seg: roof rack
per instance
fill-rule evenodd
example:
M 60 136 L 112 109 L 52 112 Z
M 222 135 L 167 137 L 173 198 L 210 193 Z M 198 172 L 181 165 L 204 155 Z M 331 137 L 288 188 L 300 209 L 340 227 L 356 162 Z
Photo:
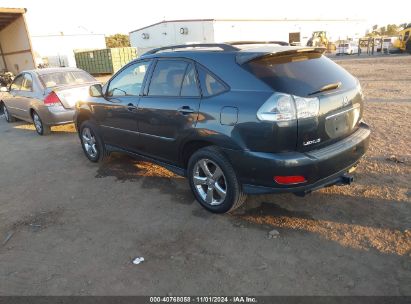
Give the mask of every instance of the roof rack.
M 234 41 L 232 42 L 228 42 L 226 43 L 233 46 L 237 45 L 241 45 L 258 44 L 277 44 L 283 46 L 287 46 L 291 45 L 287 42 L 283 41 Z
M 193 44 L 173 45 L 153 49 L 143 54 L 143 56 L 146 55 L 154 54 L 164 50 L 171 50 L 178 49 L 191 48 L 212 47 L 216 47 L 220 48 L 224 51 L 236 51 L 240 50 L 232 45 L 224 43 L 211 43 L 203 44 L 199 43 L 197 44 Z
M 173 45 L 157 48 L 151 50 L 143 54 L 142 56 L 154 54 L 164 50 L 170 50 L 190 48 L 202 48 L 206 47 L 210 48 L 215 47 L 222 49 L 222 51 L 237 51 L 241 50 L 235 45 L 240 45 L 263 44 L 277 44 L 283 46 L 289 46 L 289 43 L 282 41 L 231 41 L 233 42 L 219 43 L 197 43 L 191 44 Z

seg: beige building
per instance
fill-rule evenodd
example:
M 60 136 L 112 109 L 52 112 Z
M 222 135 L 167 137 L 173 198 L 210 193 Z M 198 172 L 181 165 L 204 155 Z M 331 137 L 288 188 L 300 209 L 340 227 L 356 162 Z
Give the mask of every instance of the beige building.
M 24 15 L 27 9 L 19 8 L 0 8 L 0 71 L 9 71 L 16 74 L 23 70 L 35 68 L 35 62 L 31 45 L 30 37 L 28 31 Z

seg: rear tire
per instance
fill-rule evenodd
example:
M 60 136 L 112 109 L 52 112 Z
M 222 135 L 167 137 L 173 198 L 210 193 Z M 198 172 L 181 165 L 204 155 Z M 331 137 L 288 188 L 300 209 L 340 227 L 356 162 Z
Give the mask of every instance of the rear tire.
M 36 132 L 40 135 L 44 136 L 45 135 L 49 135 L 51 132 L 51 128 L 43 123 L 40 117 L 37 112 L 33 111 L 32 116 L 33 122 L 35 126 Z
M 97 127 L 92 123 L 88 121 L 84 121 L 81 125 L 79 131 L 82 148 L 87 158 L 92 162 L 98 162 L 103 161 L 109 157 L 109 153 L 106 149 L 102 139 L 97 130 Z
M 1 105 L 3 113 L 5 118 L 8 123 L 11 123 L 16 121 L 16 118 L 11 115 L 8 110 L 5 104 L 3 102 Z
M 243 193 L 241 185 L 232 166 L 225 156 L 215 147 L 206 147 L 199 150 L 192 155 L 188 164 L 188 177 L 191 189 L 198 202 L 206 209 L 214 213 L 224 213 L 233 211 L 241 206 L 246 199 L 246 195 Z

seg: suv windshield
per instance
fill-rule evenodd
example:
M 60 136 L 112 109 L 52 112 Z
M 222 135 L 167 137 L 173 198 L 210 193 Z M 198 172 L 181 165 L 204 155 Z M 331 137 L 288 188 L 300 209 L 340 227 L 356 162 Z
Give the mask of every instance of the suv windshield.
M 91 82 L 95 82 L 96 80 L 92 76 L 87 73 L 83 71 L 66 71 L 62 72 L 57 72 L 40 75 L 39 77 L 42 82 L 46 88 L 49 88 L 62 85 L 70 85 L 81 84 Z
M 341 67 L 326 57 L 318 53 L 300 53 L 291 55 L 267 56 L 261 57 L 244 64 L 244 67 L 258 78 L 263 81 L 276 91 L 304 97 L 312 93 L 317 91 L 323 87 L 332 83 L 341 83 L 340 89 L 350 89 L 356 86 L 356 79 Z

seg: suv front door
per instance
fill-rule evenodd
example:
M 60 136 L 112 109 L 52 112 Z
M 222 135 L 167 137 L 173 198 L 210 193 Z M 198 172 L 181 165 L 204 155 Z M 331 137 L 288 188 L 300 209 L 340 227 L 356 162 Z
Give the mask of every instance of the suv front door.
M 144 154 L 169 161 L 178 161 L 178 149 L 179 139 L 184 138 L 195 125 L 197 121 L 198 112 L 200 101 L 200 93 L 197 74 L 194 63 L 188 60 L 167 58 L 167 59 L 158 59 L 153 70 L 150 82 L 148 86 L 146 86 L 144 94 L 139 103 L 139 114 L 138 126 Z
M 138 150 L 138 136 L 137 113 L 137 108 L 139 103 L 141 91 L 148 70 L 150 66 L 151 61 L 145 60 L 128 65 L 117 73 L 109 82 L 106 86 L 104 97 L 100 98 L 100 101 L 94 105 L 95 117 L 102 130 L 103 139 L 106 144 L 112 145 L 129 150 L 134 151 Z

